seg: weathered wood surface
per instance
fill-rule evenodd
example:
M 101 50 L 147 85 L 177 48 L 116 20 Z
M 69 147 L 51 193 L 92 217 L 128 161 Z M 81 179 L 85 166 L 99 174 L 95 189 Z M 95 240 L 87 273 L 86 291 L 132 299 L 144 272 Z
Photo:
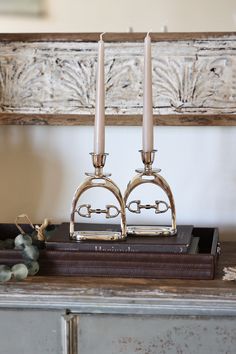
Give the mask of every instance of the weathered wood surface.
M 93 124 L 95 100 L 95 89 L 98 34 L 15 34 L 7 35 L 1 34 L 0 42 L 0 124 L 82 125 Z M 153 74 L 153 101 L 155 121 L 157 125 L 236 125 L 236 33 L 193 33 L 177 34 L 168 33 L 166 34 L 152 34 Z M 137 125 L 141 123 L 143 86 L 143 33 L 132 34 L 105 34 L 106 109 L 107 125 Z
M 32 277 L 23 282 L 10 282 L 0 286 L 0 307 L 15 307 L 69 309 L 80 312 L 89 311 L 96 313 L 102 312 L 107 313 L 144 313 L 171 313 L 186 314 L 191 308 L 192 314 L 203 314 L 208 311 L 213 311 L 213 315 L 236 314 L 236 282 L 222 281 L 222 270 L 224 266 L 236 266 L 236 243 L 223 243 L 223 249 L 218 268 L 218 274 L 216 280 L 204 281 L 166 280 L 103 278 L 53 277 Z

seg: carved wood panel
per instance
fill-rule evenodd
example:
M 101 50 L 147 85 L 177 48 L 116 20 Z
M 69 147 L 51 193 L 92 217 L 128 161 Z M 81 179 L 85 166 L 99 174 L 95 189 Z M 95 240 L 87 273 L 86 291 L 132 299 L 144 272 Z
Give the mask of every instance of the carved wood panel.
M 97 44 L 94 36 L 82 38 L 68 35 L 64 38 L 59 35 L 50 39 L 50 35 L 41 35 L 39 39 L 33 35 L 30 40 L 22 35 L 5 35 L 0 38 L 0 116 L 2 124 L 91 124 L 93 120 L 95 101 L 95 91 L 97 52 Z M 178 35 L 174 38 L 169 34 L 153 34 L 152 52 L 153 60 L 153 107 L 156 123 L 166 125 L 236 125 L 236 35 L 232 34 L 204 35 Z M 106 100 L 106 111 L 108 124 L 126 124 L 133 125 L 140 124 L 142 113 L 143 79 L 143 44 L 141 40 L 145 35 L 126 34 L 125 38 L 119 40 L 119 36 L 109 36 L 105 46 Z

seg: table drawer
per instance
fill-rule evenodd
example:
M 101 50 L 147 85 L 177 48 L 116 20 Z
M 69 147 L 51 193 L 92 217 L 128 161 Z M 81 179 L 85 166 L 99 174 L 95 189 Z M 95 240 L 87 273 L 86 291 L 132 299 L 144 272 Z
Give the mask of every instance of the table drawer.
M 71 317 L 73 324 L 71 328 L 74 334 L 77 333 L 77 337 L 73 340 L 73 350 L 68 351 L 68 354 L 137 354 L 174 354 L 178 353 L 185 354 L 225 354 L 235 354 L 236 350 L 236 321 L 235 317 L 227 317 L 189 316 L 150 316 L 102 315 L 85 315 L 84 314 Z
M 44 354 L 48 353 L 53 354 L 63 354 L 62 339 L 62 327 L 61 325 L 62 311 L 43 310 L 10 309 L 9 309 L 0 309 L 0 354 Z

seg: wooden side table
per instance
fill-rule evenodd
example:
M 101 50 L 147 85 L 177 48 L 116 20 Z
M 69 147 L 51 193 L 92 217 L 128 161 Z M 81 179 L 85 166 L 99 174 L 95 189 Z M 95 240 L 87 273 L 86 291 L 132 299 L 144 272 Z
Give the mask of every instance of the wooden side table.
M 53 277 L 37 277 L 30 278 L 24 282 L 11 282 L 0 286 L 0 333 L 1 353 L 8 354 L 22 353 L 27 354 L 49 353 L 58 354 L 126 354 L 193 353 L 236 354 L 236 283 L 221 280 L 222 276 L 222 268 L 227 265 L 236 265 L 236 243 L 224 243 L 216 280 L 209 281 L 153 280 L 142 279 Z

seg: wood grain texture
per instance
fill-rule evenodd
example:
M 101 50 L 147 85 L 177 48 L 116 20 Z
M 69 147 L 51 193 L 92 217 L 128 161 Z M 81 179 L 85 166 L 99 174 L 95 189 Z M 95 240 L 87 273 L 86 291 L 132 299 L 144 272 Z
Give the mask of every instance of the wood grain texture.
M 49 41 L 58 42 L 85 41 L 90 42 L 97 42 L 100 37 L 100 32 L 90 32 L 74 33 L 69 33 L 0 33 L 0 40 L 8 42 L 14 41 L 39 42 L 45 42 Z M 236 37 L 236 32 L 230 32 L 224 31 L 226 32 L 169 32 L 151 33 L 152 41 L 170 41 L 199 40 L 204 39 L 208 40 L 221 38 L 222 39 L 227 39 L 232 36 Z M 131 33 L 123 32 L 107 32 L 103 35 L 103 39 L 107 42 L 143 42 L 146 33 L 140 32 Z
M 95 101 L 95 91 L 98 33 L 85 33 L 81 34 L 0 34 L 0 124 L 79 125 L 93 125 Z M 236 125 L 236 33 L 152 33 L 153 75 L 153 101 L 155 125 Z M 106 119 L 108 125 L 140 125 L 142 120 L 143 46 L 144 33 L 111 33 L 104 36 L 106 44 L 105 62 L 106 82 Z
M 0 113 L 0 125 L 40 125 L 75 126 L 79 125 L 84 126 L 89 126 L 94 125 L 94 115 L 56 114 L 32 114 Z M 155 125 L 164 126 L 236 126 L 236 116 L 228 114 L 229 115 L 221 115 L 217 114 L 211 115 L 176 115 L 163 115 L 155 116 L 154 119 Z M 140 126 L 142 123 L 142 115 L 106 115 L 106 126 L 113 126 L 115 125 L 119 126 Z

